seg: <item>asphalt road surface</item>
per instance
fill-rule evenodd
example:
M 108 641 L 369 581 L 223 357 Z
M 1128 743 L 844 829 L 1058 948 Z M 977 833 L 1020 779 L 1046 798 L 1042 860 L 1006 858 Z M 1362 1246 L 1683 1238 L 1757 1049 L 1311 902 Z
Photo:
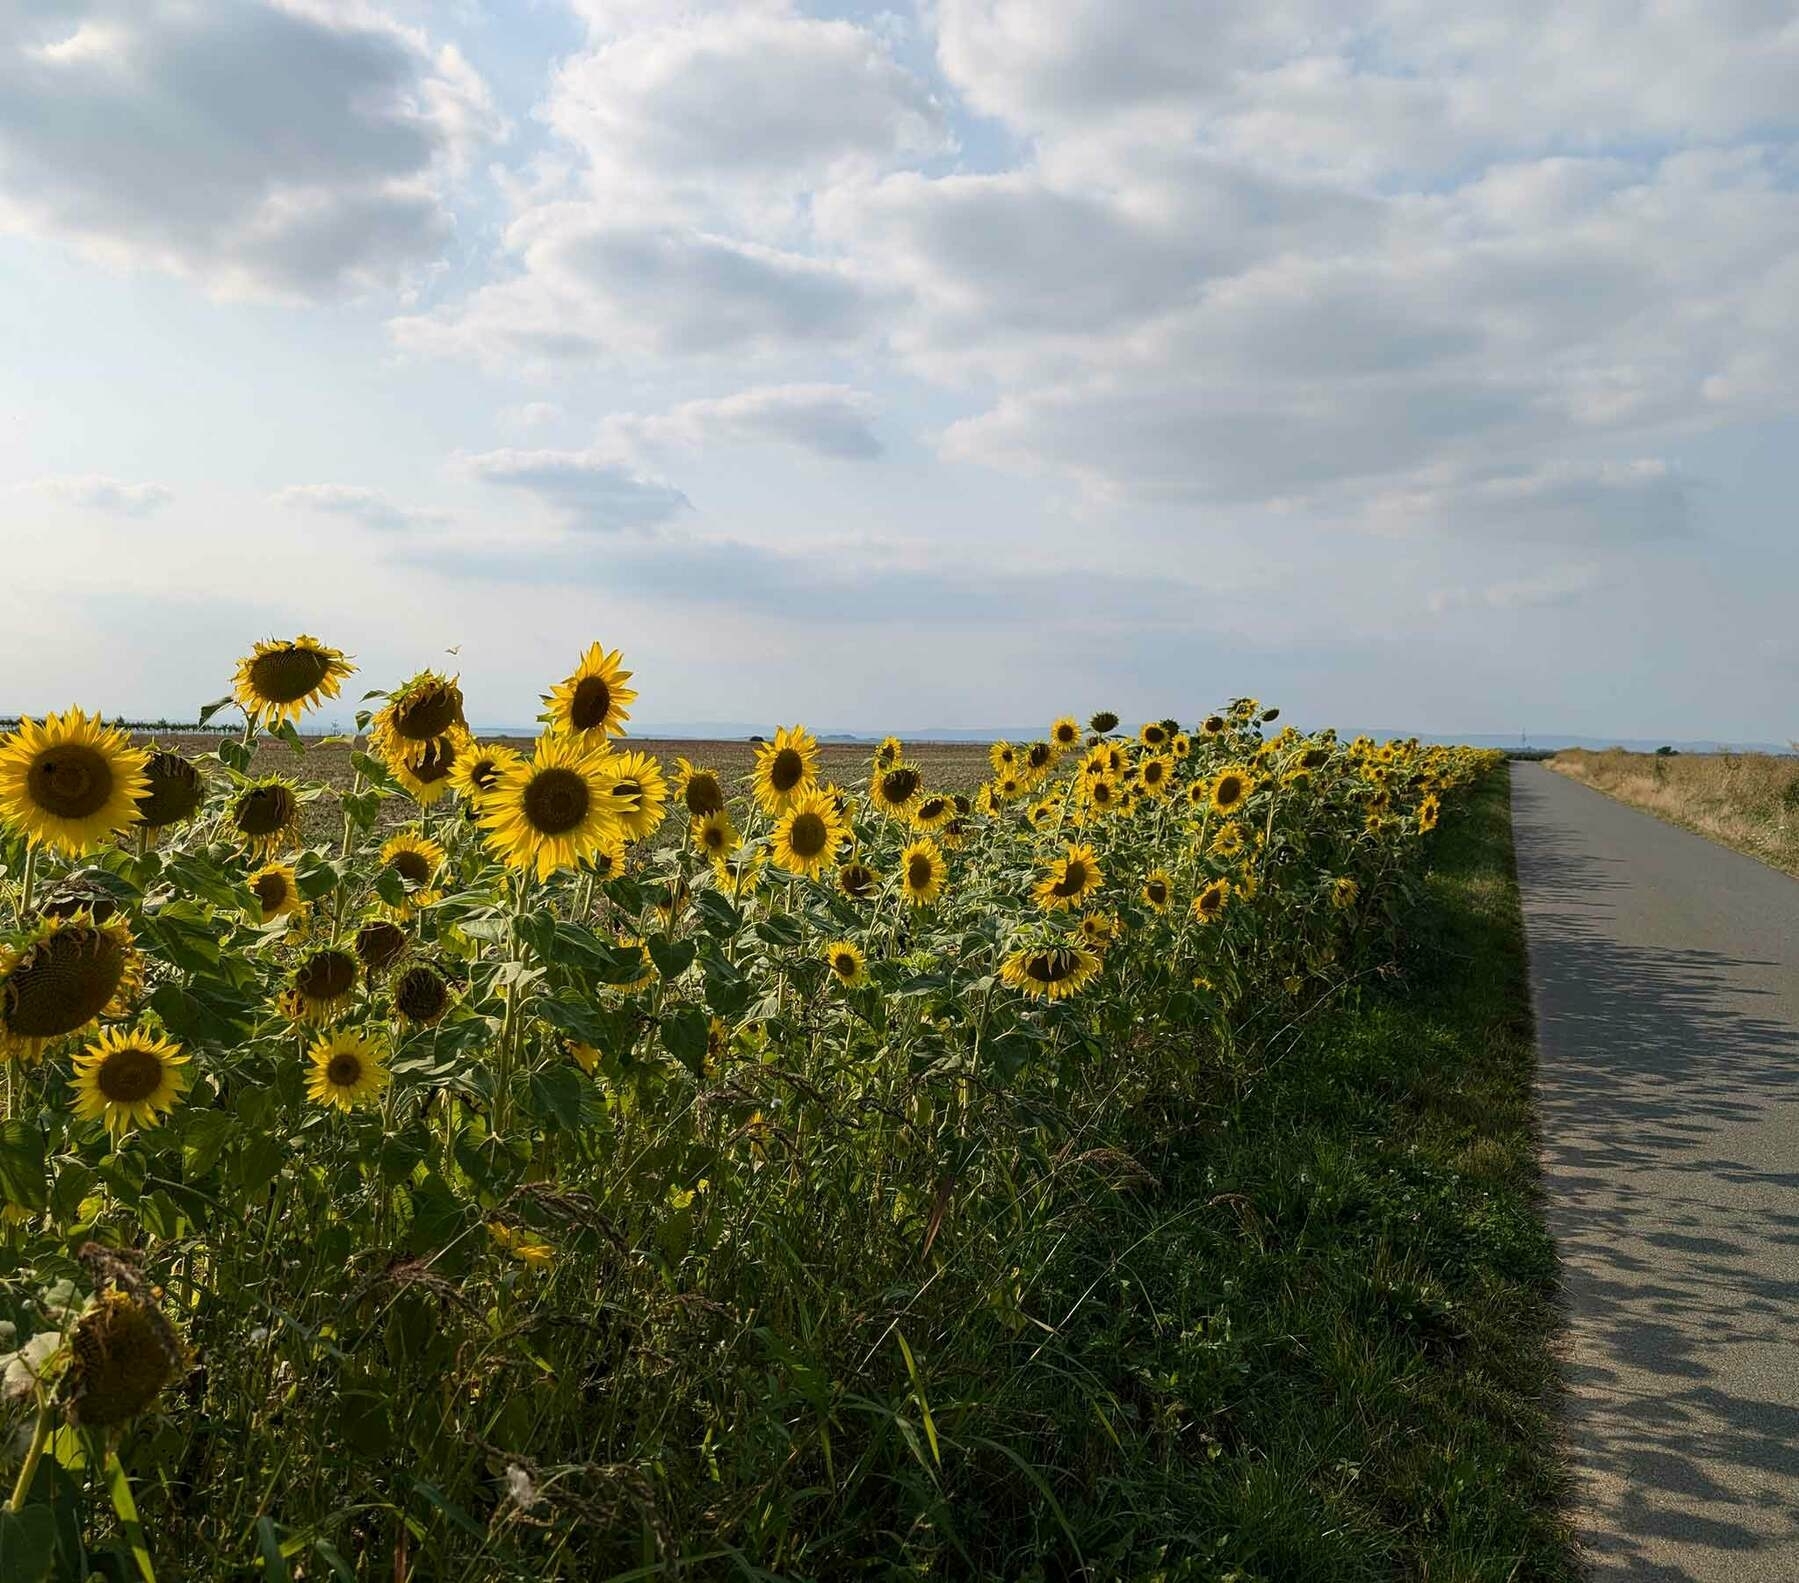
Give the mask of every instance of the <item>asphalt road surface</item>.
M 1565 1265 L 1569 1445 L 1580 1480 L 1579 1521 L 1596 1578 L 1607 1583 L 1754 1583 L 1799 1580 L 1799 882 L 1531 763 L 1513 765 L 1514 826 L 1541 1056 L 1539 1080 L 1548 1217 Z

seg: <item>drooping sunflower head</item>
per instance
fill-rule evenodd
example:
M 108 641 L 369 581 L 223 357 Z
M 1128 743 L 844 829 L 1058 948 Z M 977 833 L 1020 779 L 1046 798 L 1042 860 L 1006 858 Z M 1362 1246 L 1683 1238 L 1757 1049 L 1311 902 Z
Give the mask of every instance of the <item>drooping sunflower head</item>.
M 1022 770 L 1033 783 L 1039 780 L 1053 768 L 1057 755 L 1056 747 L 1048 741 L 1032 741 L 1024 750 L 1021 759 Z
M 250 654 L 238 662 L 232 694 L 248 716 L 274 724 L 295 720 L 324 700 L 339 697 L 342 681 L 355 671 L 342 652 L 326 646 L 305 633 L 293 639 L 258 641 Z
M 856 901 L 866 901 L 875 894 L 879 886 L 879 876 L 867 865 L 859 861 L 852 861 L 841 866 L 837 876 L 837 888 L 845 896 Z
M 375 715 L 370 734 L 377 752 L 391 765 L 416 758 L 428 745 L 456 729 L 466 730 L 463 695 L 457 678 L 447 678 L 432 670 L 420 671 L 389 696 L 387 704 Z
M 947 876 L 947 863 L 937 843 L 928 836 L 910 843 L 901 854 L 900 873 L 902 893 L 912 905 L 920 907 L 932 904 L 941 896 Z
M 754 793 L 764 812 L 773 815 L 783 813 L 792 799 L 805 794 L 816 781 L 819 749 L 815 740 L 801 725 L 790 728 L 778 728 L 772 741 L 759 744 L 752 774 Z
M 110 1289 L 97 1296 L 78 1321 L 70 1340 L 70 1364 L 59 1389 L 70 1421 L 85 1428 L 108 1428 L 124 1424 L 147 1410 L 186 1362 L 186 1353 L 175 1330 L 158 1308 L 143 1295 Z
M 1067 751 L 1079 745 L 1082 735 L 1081 727 L 1076 719 L 1070 716 L 1063 716 L 1055 720 L 1050 729 L 1050 740 L 1053 746 L 1060 751 Z
M 1249 771 L 1240 765 L 1229 765 L 1218 771 L 1211 782 L 1211 804 L 1213 811 L 1222 815 L 1231 813 L 1242 805 L 1254 788 L 1254 780 Z
M 814 792 L 790 802 L 788 808 L 778 819 L 771 836 L 771 856 L 776 865 L 789 872 L 815 879 L 826 865 L 834 862 L 846 831 L 834 799 L 822 793 Z
M 649 754 L 634 750 L 610 755 L 606 762 L 611 778 L 610 795 L 611 807 L 619 829 L 627 840 L 641 840 L 654 833 L 664 819 L 668 793 L 658 760 Z
M 161 829 L 184 822 L 198 812 L 204 798 L 205 785 L 200 769 L 179 754 L 166 750 L 151 750 L 145 770 L 146 790 L 138 799 L 139 821 L 153 829 Z
M 299 911 L 303 904 L 296 873 L 291 865 L 270 862 L 249 875 L 248 885 L 261 922 L 267 923 Z
M 873 769 L 877 772 L 885 770 L 903 762 L 904 754 L 903 743 L 897 738 L 890 735 L 883 739 L 877 747 L 873 756 Z
M 709 858 L 716 859 L 727 856 L 739 847 L 741 839 L 727 813 L 720 809 L 692 819 L 690 825 L 691 837 L 695 846 Z
M 923 777 L 917 769 L 902 762 L 875 773 L 870 782 L 870 799 L 876 809 L 888 816 L 902 818 L 908 815 L 923 791 Z
M 230 821 L 237 838 L 254 855 L 268 855 L 288 842 L 298 827 L 301 811 L 300 796 L 291 784 L 279 778 L 272 778 L 249 786 L 240 791 L 232 805 Z
M 522 756 L 515 750 L 502 744 L 481 744 L 471 740 L 456 753 L 449 774 L 450 786 L 473 804 L 495 790 L 506 770 L 522 761 Z
M 390 838 L 381 848 L 379 858 L 382 872 L 394 874 L 396 880 L 384 882 L 391 887 L 397 880 L 400 899 L 388 903 L 398 917 L 404 918 L 438 900 L 442 893 L 434 884 L 445 862 L 445 850 L 438 842 L 415 832 L 403 832 Z
M 691 819 L 702 819 L 712 814 L 723 813 L 727 807 L 723 786 L 716 773 L 710 769 L 695 766 L 683 757 L 676 757 L 676 793 L 682 798 Z
M 1191 904 L 1191 915 L 1198 922 L 1209 923 L 1221 916 L 1229 900 L 1231 889 L 1229 881 L 1221 876 L 1211 881 L 1198 892 Z
M 392 1002 L 395 1013 L 407 1022 L 427 1026 L 440 1021 L 451 1005 L 450 987 L 444 978 L 430 965 L 419 963 L 409 968 L 395 980 L 392 992 Z
M 115 1137 L 136 1126 L 153 1127 L 178 1104 L 190 1081 L 185 1069 L 189 1060 L 178 1045 L 151 1032 L 110 1029 L 74 1058 L 75 1114 L 82 1120 L 100 1120 Z
M 824 949 L 824 957 L 832 977 L 843 987 L 854 988 L 867 981 L 866 958 L 861 948 L 852 941 L 840 939 L 830 942 Z
M 1346 910 L 1354 906 L 1360 894 L 1359 886 L 1353 878 L 1345 876 L 1333 880 L 1330 891 L 1331 906 L 1339 910 Z
M 1096 735 L 1104 737 L 1114 731 L 1119 723 L 1119 717 L 1114 711 L 1102 710 L 1092 715 L 1089 720 L 1089 728 Z
M 614 805 L 610 756 L 591 753 L 575 737 L 546 735 L 538 739 L 534 756 L 507 770 L 496 790 L 484 802 L 480 818 L 489 846 L 507 865 L 533 871 L 542 879 L 559 870 L 572 869 L 623 839 Z
M 473 749 L 473 740 L 465 729 L 458 726 L 389 761 L 389 767 L 394 777 L 411 797 L 422 806 L 431 806 L 451 789 L 458 765 Z
M 49 714 L 41 724 L 27 717 L 0 745 L 0 819 L 33 841 L 73 858 L 91 852 L 140 819 L 138 801 L 149 789 L 145 771 L 149 754 L 131 746 L 125 734 L 76 708 L 61 714 Z
M 405 953 L 408 945 L 408 938 L 404 930 L 391 920 L 377 917 L 362 924 L 355 937 L 354 951 L 367 973 L 373 976 L 385 971 Z
M 1101 956 L 1083 944 L 1071 942 L 1023 947 L 1009 955 L 1001 965 L 1000 977 L 1009 985 L 1035 997 L 1054 1001 L 1075 995 L 1102 970 Z
M 1225 731 L 1227 723 L 1224 717 L 1218 714 L 1211 714 L 1206 717 L 1202 723 L 1200 728 L 1203 735 L 1210 737 L 1218 736 Z
M 622 735 L 637 693 L 626 685 L 634 673 L 621 668 L 621 650 L 608 653 L 598 641 L 585 652 L 575 671 L 546 698 L 547 722 L 553 730 L 585 739 L 590 746 L 597 746 L 614 736 Z
M 391 1079 L 385 1065 L 383 1048 L 372 1036 L 355 1030 L 340 1029 L 319 1037 L 308 1049 L 307 1096 L 315 1102 L 347 1112 L 378 1097 Z
M 114 918 L 99 924 L 86 912 L 70 918 L 48 918 L 23 948 L 0 953 L 0 1059 L 37 1060 L 50 1043 L 84 1031 L 103 1017 L 123 1017 L 142 985 L 143 962 L 122 919 Z
M 354 991 L 358 976 L 358 960 L 354 954 L 332 947 L 311 952 L 296 968 L 290 985 L 297 997 L 303 1019 L 316 1023 L 325 1023 L 334 1019 L 347 1003 Z
M 1141 890 L 1142 900 L 1155 912 L 1166 912 L 1171 896 L 1171 882 L 1165 870 L 1156 868 L 1147 875 Z

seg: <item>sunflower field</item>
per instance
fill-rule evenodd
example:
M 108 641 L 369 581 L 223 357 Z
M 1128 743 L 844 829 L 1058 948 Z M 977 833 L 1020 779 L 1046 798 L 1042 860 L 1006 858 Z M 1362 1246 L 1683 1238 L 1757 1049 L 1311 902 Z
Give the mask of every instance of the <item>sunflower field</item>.
M 630 672 L 599 644 L 545 698 L 542 734 L 525 751 L 472 738 L 457 679 L 429 671 L 362 700 L 349 787 L 310 783 L 300 722 L 353 672 L 343 653 L 305 637 L 259 643 L 237 666 L 231 728 L 204 754 L 139 744 L 80 709 L 24 721 L 0 742 L 0 1301 L 3 1578 L 522 1579 L 678 1576 L 1054 1575 L 1063 1500 L 1103 1470 L 1059 1460 L 1054 1437 L 1020 1411 L 999 1434 L 989 1398 L 1040 1353 L 1048 1323 L 1033 1288 L 1067 1196 L 1129 1193 L 1146 1175 L 1115 1127 L 1180 1128 L 1199 1088 L 1252 1082 L 1310 1016 L 1386 973 L 1426 863 L 1432 829 L 1491 755 L 1292 731 L 1251 698 L 1189 722 L 1059 718 L 1035 742 L 994 744 L 979 788 L 931 786 L 898 740 L 882 741 L 857 785 L 824 784 L 814 738 L 796 725 L 760 745 L 746 781 L 629 746 Z M 990 1533 L 958 1532 L 957 1507 L 971 1489 L 995 1490 Z M 284 741 L 289 773 L 255 770 Z M 1027 1530 L 1047 1570 L 1018 1563 Z

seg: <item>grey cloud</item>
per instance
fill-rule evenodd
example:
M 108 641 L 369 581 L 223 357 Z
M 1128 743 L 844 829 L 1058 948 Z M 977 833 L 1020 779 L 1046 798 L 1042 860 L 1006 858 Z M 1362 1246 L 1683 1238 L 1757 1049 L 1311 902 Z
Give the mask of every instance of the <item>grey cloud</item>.
M 638 474 L 619 460 L 596 452 L 505 449 L 462 459 L 462 467 L 472 476 L 486 483 L 527 493 L 547 503 L 573 525 L 603 531 L 651 528 L 669 521 L 692 507 L 685 494 L 670 484 Z
M 174 492 L 166 486 L 154 483 L 127 483 L 101 475 L 70 475 L 43 478 L 25 486 L 47 496 L 81 507 L 131 517 L 148 517 L 173 502 Z
M 270 497 L 271 505 L 345 517 L 377 530 L 392 531 L 441 525 L 449 520 L 446 514 L 438 511 L 398 506 L 381 492 L 367 487 L 336 484 L 291 485 Z

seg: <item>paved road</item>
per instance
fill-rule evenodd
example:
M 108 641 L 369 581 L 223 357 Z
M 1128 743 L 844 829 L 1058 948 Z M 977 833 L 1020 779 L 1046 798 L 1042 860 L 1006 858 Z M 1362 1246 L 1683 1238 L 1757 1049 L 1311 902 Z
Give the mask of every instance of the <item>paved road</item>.
M 1541 1050 L 1540 1094 L 1549 1221 L 1563 1254 L 1569 1318 L 1570 1441 L 1581 1477 L 1583 1528 L 1597 1579 L 1610 1583 L 1792 1583 L 1799 1578 L 1799 881 L 1617 803 L 1536 764 L 1513 766 L 1514 825 Z

